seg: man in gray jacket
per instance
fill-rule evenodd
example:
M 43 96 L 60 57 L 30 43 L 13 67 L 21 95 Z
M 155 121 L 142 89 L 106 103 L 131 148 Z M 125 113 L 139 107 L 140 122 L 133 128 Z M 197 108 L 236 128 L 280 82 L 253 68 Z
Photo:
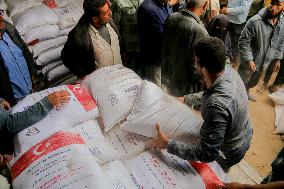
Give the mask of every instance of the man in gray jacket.
M 204 121 L 201 127 L 200 134 L 200 142 L 196 143 L 184 143 L 173 139 L 169 139 L 161 130 L 157 125 L 158 136 L 149 142 L 151 146 L 163 149 L 167 147 L 167 151 L 185 160 L 194 161 L 210 162 L 216 160 L 221 166 L 225 170 L 241 161 L 249 147 L 252 136 L 252 129 L 250 123 L 248 111 L 248 100 L 245 87 L 237 72 L 228 66 L 225 69 L 226 55 L 225 48 L 223 43 L 219 38 L 207 37 L 200 40 L 196 45 L 194 50 L 195 56 L 195 64 L 197 72 L 203 76 L 207 89 L 202 95 L 192 94 L 180 98 L 188 105 L 201 105 L 201 114 Z M 224 156 L 221 155 L 220 150 Z
M 256 101 L 254 97 L 249 94 L 249 89 L 257 85 L 259 81 L 262 71 L 266 69 L 271 62 L 275 63 L 274 69 L 276 70 L 280 68 L 280 61 L 283 57 L 284 43 L 284 15 L 283 11 L 284 5 L 284 0 L 272 0 L 270 6 L 266 8 L 261 9 L 258 14 L 249 19 L 244 29 L 241 34 L 239 42 L 239 46 L 241 58 L 241 64 L 238 71 L 245 84 L 249 96 L 249 100 Z
M 162 77 L 162 82 L 167 88 L 169 93 L 174 96 L 180 96 L 191 93 L 195 92 L 200 91 L 201 80 L 195 72 L 194 65 L 194 59 L 193 48 L 196 43 L 203 37 L 208 36 L 207 32 L 199 17 L 200 17 L 206 8 L 208 0 L 189 0 L 186 9 L 185 9 L 178 13 L 175 13 L 169 16 L 165 23 L 164 29 L 164 33 L 162 45 L 161 67 Z

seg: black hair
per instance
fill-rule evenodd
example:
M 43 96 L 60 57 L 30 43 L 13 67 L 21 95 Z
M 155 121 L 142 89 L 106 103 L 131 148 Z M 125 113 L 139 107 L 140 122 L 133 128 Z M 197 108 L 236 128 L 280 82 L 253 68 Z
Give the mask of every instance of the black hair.
M 100 12 L 98 9 L 99 8 L 105 5 L 108 2 L 105 0 L 84 0 L 83 5 L 84 12 L 87 17 L 90 18 L 96 17 L 99 16 Z
M 200 39 L 195 46 L 195 56 L 197 56 L 199 60 L 199 63 L 201 67 L 205 67 L 209 73 L 214 74 L 216 74 L 224 70 L 226 59 L 226 53 L 224 44 L 222 40 L 216 37 L 205 37 L 201 39 Z

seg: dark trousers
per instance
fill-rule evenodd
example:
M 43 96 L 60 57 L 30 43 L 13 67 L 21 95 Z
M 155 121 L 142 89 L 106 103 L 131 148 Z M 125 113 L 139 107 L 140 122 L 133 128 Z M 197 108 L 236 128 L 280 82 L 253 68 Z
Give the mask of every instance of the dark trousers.
M 277 75 L 273 84 L 276 85 L 280 85 L 284 83 L 284 59 L 281 60 L 281 65 Z M 274 71 L 274 68 L 275 62 L 271 62 L 271 63 L 268 67 L 266 71 L 265 76 L 263 80 L 264 82 L 268 82 L 270 80 L 271 76 Z
M 245 25 L 245 23 L 241 24 L 235 24 L 230 22 L 229 25 L 229 30 L 231 42 L 232 52 L 232 61 L 235 63 L 239 61 L 239 51 L 238 42 L 242 31 Z

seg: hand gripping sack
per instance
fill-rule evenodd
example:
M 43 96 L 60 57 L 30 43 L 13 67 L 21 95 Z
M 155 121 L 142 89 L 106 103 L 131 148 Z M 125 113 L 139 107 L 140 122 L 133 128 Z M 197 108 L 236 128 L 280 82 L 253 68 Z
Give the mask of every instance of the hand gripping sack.
M 185 142 L 195 142 L 199 139 L 200 133 L 200 129 L 203 122 L 201 118 L 194 114 L 194 113 L 189 107 L 175 99 L 175 98 L 168 95 L 160 88 L 153 83 L 146 81 L 144 81 L 142 85 L 141 90 L 137 97 L 131 114 L 127 117 L 127 121 L 122 125 L 122 128 L 128 131 L 152 138 L 157 136 L 155 124 L 159 123 L 163 132 L 165 132 L 169 137 L 184 141 Z

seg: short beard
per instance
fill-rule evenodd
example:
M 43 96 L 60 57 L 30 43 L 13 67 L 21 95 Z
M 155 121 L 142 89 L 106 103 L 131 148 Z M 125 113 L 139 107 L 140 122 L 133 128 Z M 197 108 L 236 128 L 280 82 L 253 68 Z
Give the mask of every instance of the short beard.
M 270 10 L 268 16 L 269 20 L 270 19 L 278 18 L 282 13 L 282 11 L 278 12 L 280 13 L 275 14 L 271 14 Z

